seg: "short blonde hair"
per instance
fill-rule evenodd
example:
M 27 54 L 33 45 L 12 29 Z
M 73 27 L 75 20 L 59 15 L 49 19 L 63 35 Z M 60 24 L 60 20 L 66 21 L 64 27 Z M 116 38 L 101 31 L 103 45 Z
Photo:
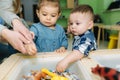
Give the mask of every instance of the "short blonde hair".
M 71 14 L 74 13 L 78 12 L 83 13 L 89 13 L 91 17 L 91 20 L 94 20 L 94 13 L 92 7 L 88 5 L 78 5 L 78 6 L 74 8 L 71 12 Z

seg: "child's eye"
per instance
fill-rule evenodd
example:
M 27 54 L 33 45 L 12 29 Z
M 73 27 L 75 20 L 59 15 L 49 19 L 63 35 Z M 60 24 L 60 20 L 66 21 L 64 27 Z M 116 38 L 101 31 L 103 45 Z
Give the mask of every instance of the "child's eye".
M 43 16 L 47 16 L 47 14 L 42 14 Z
M 73 25 L 73 23 L 69 23 L 69 25 Z
M 52 15 L 52 17 L 55 17 L 55 15 Z
M 51 15 L 52 17 L 56 17 L 56 15 Z
M 76 23 L 76 25 L 79 25 L 81 23 Z

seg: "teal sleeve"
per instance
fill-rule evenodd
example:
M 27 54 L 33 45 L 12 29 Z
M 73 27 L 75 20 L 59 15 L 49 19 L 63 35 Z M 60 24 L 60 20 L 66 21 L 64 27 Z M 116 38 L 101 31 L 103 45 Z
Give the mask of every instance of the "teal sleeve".
M 62 36 L 61 34 L 62 41 L 61 39 L 62 43 L 61 45 L 67 49 L 68 47 L 68 39 L 65 33 L 64 29 L 62 29 Z

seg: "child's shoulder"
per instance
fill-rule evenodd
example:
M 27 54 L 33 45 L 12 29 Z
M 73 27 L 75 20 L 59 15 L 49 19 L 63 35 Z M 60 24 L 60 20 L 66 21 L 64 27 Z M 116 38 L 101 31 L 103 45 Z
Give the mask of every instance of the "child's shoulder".
M 63 29 L 63 26 L 59 25 L 61 24 L 56 24 L 56 28 L 61 29 Z
M 92 30 L 88 30 L 85 34 L 87 37 L 91 38 L 95 38 L 94 33 L 93 34 Z
M 33 23 L 30 27 L 29 29 L 32 30 L 43 30 L 43 28 L 41 24 L 39 23 Z
M 29 27 L 34 28 L 42 28 L 44 26 L 40 23 L 34 23 Z
M 34 23 L 30 26 L 40 26 L 42 24 L 38 23 Z

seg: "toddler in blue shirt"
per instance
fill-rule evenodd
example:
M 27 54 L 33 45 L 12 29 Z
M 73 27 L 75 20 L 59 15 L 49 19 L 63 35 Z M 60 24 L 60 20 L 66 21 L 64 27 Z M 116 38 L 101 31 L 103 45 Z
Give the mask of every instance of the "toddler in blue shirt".
M 39 2 L 37 8 L 36 13 L 39 19 L 39 22 L 38 23 L 34 23 L 30 28 L 31 33 L 33 37 L 33 40 L 35 44 L 35 46 L 33 45 L 33 41 L 31 45 L 31 43 L 25 44 L 26 49 L 30 56 L 31 55 L 35 55 L 36 53 L 36 49 L 38 53 L 39 52 L 51 52 L 55 51 L 61 53 L 61 52 L 65 52 L 68 46 L 68 41 L 64 31 L 63 27 L 57 24 L 56 23 L 61 13 L 60 9 L 60 5 L 59 0 L 39 0 Z M 16 50 L 12 50 L 11 48 L 11 52 L 14 53 L 16 52 Z
M 61 52 L 65 52 L 68 46 L 68 41 L 64 30 L 63 27 L 57 24 L 56 23 L 56 22 L 58 19 L 61 13 L 59 12 L 61 12 L 60 9 L 59 0 L 40 0 L 38 4 L 36 12 L 40 22 L 38 23 L 33 24 L 30 28 L 30 31 L 34 33 L 34 41 L 36 45 L 37 51 L 38 52 L 54 52 L 52 51 Z

